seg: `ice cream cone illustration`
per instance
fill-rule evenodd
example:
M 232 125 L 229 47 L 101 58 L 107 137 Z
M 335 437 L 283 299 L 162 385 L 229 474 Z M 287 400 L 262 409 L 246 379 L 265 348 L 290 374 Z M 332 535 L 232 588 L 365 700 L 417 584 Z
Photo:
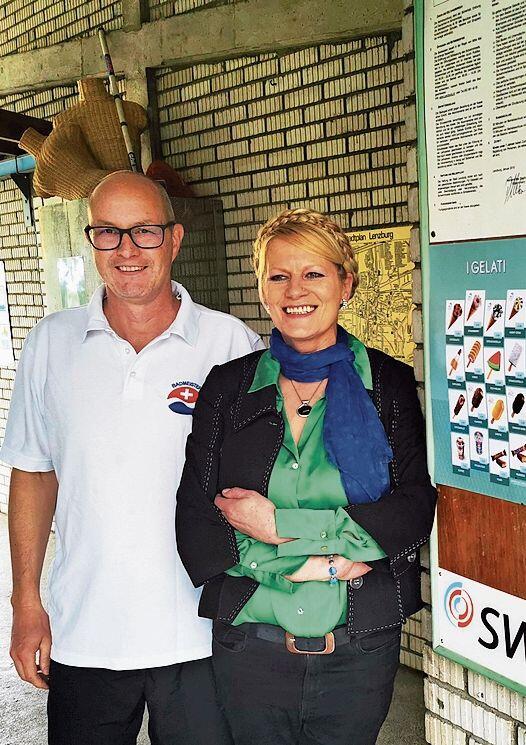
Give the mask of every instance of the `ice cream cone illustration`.
M 468 322 L 469 320 L 478 310 L 481 304 L 481 297 L 477 294 L 475 294 L 472 301 L 468 314 L 467 318 Z
M 462 348 L 459 348 L 459 349 L 455 357 L 453 357 L 450 361 L 450 370 L 447 376 L 451 376 L 452 372 L 457 370 L 460 359 L 460 357 L 462 353 Z
M 494 404 L 492 409 L 491 416 L 491 424 L 500 419 L 504 411 L 504 403 L 502 399 L 497 399 Z
M 493 305 L 492 311 L 486 330 L 487 331 L 492 327 L 503 314 L 503 309 L 501 303 L 497 303 Z
M 518 313 L 519 313 L 523 306 L 523 301 L 522 297 L 518 296 L 517 296 L 514 301 L 508 320 L 510 320 Z
M 473 344 L 471 349 L 468 355 L 468 360 L 467 367 L 469 367 L 475 360 L 480 352 L 481 348 L 481 344 L 478 340 L 473 343 Z
M 510 353 L 508 361 L 509 363 L 508 372 L 511 372 L 512 368 L 517 366 L 517 363 L 522 353 L 522 348 L 519 343 L 515 343 Z
M 487 376 L 487 380 L 489 380 L 493 371 L 500 371 L 501 365 L 501 351 L 499 350 L 492 355 L 488 360 L 489 371 Z
M 457 320 L 457 319 L 461 317 L 462 313 L 462 307 L 460 303 L 455 303 L 453 307 L 448 327 L 448 330 Z
M 483 399 L 483 392 L 482 388 L 478 387 L 474 391 L 471 402 L 471 412 L 472 412 L 479 407 Z
M 512 419 L 515 415 L 520 413 L 523 407 L 525 402 L 525 395 L 521 392 L 516 395 L 516 396 L 512 404 Z

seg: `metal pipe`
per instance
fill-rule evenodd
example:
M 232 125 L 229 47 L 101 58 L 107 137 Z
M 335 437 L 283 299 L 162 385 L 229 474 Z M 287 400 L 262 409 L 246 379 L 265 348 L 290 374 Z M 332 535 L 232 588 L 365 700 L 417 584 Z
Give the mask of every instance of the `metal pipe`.
M 17 158 L 0 160 L 0 178 L 12 175 L 18 173 L 28 173 L 34 171 L 36 164 L 35 158 L 30 154 L 16 157 Z
M 131 170 L 135 172 L 139 171 L 136 155 L 135 155 L 125 116 L 121 94 L 118 89 L 118 85 L 114 70 L 112 61 L 107 44 L 104 27 L 98 28 L 98 33 L 108 74 L 110 92 L 114 99 L 130 164 Z

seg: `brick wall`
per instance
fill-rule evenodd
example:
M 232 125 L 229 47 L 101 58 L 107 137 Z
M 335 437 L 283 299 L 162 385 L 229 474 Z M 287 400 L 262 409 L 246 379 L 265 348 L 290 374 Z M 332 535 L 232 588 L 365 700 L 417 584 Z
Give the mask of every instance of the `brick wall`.
M 231 59 L 215 64 L 201 64 L 178 70 L 159 70 L 157 81 L 163 155 L 174 168 L 178 169 L 197 195 L 220 196 L 224 205 L 231 311 L 265 335 L 270 325 L 260 307 L 249 259 L 253 240 L 259 225 L 286 207 L 308 206 L 333 215 L 345 229 L 408 222 L 407 144 L 404 117 L 404 90 L 401 39 L 379 37 L 307 48 L 281 55 L 271 54 Z
M 4 0 L 0 4 L 0 56 L 23 52 L 60 43 L 76 37 L 93 33 L 102 24 L 108 31 L 121 27 L 122 23 L 121 3 L 114 0 L 91 0 L 87 2 L 83 0 Z
M 240 0 L 150 0 L 149 6 L 150 10 L 150 18 L 152 21 L 161 18 L 165 18 L 186 13 L 204 8 L 232 4 Z
M 18 359 L 24 338 L 30 329 L 44 313 L 39 244 L 38 228 L 27 228 L 24 223 L 21 194 L 11 178 L 0 180 L 0 259 L 5 263 L 8 297 L 15 359 Z M 26 93 L 0 98 L 0 107 L 44 118 L 48 118 L 58 113 L 75 101 L 77 96 L 76 86 L 70 85 L 32 93 Z M 0 371 L 0 441 L 3 437 L 15 371 L 14 367 L 2 367 Z M 6 511 L 10 469 L 0 463 L 0 510 Z M 35 205 L 40 204 L 41 200 L 35 199 Z

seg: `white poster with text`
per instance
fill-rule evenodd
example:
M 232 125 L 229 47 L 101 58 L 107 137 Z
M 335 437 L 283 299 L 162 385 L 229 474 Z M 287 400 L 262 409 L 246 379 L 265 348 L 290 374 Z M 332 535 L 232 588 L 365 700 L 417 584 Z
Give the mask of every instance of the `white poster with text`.
M 424 61 L 426 140 L 428 171 L 429 238 L 431 243 L 526 235 L 526 0 L 425 0 Z

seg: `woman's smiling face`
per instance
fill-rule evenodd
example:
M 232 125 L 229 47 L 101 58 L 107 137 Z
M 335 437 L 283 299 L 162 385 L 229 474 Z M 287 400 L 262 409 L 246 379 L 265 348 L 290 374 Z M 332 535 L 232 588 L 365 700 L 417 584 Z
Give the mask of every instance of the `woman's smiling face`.
M 286 342 L 298 351 L 304 353 L 318 351 L 334 344 L 336 340 L 338 314 L 342 297 L 348 299 L 351 291 L 352 279 L 351 274 L 343 278 L 336 264 L 311 252 L 298 248 L 285 238 L 275 237 L 267 245 L 266 270 L 262 291 L 262 299 L 276 328 L 281 332 Z

